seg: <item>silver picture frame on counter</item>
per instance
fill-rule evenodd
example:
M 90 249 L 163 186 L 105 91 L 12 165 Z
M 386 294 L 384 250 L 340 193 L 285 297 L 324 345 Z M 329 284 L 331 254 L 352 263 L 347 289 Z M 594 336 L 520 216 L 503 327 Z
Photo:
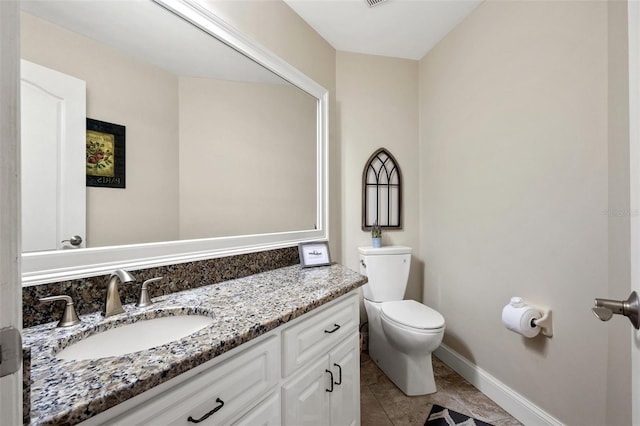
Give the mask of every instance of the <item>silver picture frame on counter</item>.
M 331 265 L 331 260 L 330 255 L 329 246 L 327 241 L 321 241 L 319 242 L 313 242 L 299 243 L 298 247 L 301 267 L 304 268 Z

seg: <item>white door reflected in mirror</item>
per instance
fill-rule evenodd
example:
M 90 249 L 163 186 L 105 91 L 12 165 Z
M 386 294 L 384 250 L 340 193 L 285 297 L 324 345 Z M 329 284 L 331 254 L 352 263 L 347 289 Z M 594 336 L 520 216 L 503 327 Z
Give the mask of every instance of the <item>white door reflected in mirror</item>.
M 21 64 L 21 118 L 22 252 L 31 252 L 85 247 L 85 243 L 69 244 L 72 236 L 85 236 L 85 170 L 86 86 L 84 81 L 48 68 L 23 60 Z

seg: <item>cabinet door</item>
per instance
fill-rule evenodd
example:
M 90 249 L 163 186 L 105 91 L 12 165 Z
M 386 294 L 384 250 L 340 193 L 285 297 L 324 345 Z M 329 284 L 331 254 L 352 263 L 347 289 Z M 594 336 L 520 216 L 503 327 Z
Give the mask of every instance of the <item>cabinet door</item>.
M 325 426 L 329 424 L 329 394 L 327 390 L 331 389 L 330 375 L 327 371 L 327 359 L 326 355 L 310 365 L 301 373 L 285 384 L 282 389 L 282 413 L 283 425 L 295 426 L 312 425 Z
M 331 394 L 331 407 L 330 409 L 332 426 L 359 425 L 360 421 L 360 402 L 359 353 L 359 341 L 357 335 L 352 335 L 331 351 L 329 355 L 330 369 L 332 370 L 334 379 L 334 390 Z

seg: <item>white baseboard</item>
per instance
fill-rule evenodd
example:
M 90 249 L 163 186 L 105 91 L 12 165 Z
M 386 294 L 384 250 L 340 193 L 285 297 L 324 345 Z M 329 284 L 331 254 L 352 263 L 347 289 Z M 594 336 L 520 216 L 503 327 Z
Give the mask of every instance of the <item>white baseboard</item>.
M 479 367 L 471 363 L 455 351 L 447 346 L 442 344 L 433 354 L 495 402 L 506 411 L 526 426 L 537 426 L 539 425 L 560 426 L 564 425 L 561 422 L 521 395 Z

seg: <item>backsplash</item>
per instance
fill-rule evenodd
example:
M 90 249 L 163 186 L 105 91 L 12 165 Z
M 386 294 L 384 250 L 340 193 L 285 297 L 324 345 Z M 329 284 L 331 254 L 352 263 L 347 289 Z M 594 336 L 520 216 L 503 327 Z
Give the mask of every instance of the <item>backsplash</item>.
M 281 249 L 177 264 L 138 270 L 129 270 L 135 278 L 137 282 L 118 286 L 123 305 L 137 302 L 142 282 L 148 279 L 163 276 L 163 280 L 150 284 L 149 293 L 152 298 L 167 294 L 247 276 L 300 263 L 297 246 Z M 103 307 L 109 275 L 99 276 L 60 282 L 37 285 L 23 288 L 23 327 L 25 328 L 57 320 L 61 317 L 64 307 L 64 303 L 39 303 L 39 298 L 54 295 L 66 294 L 72 296 L 78 315 L 100 311 Z

